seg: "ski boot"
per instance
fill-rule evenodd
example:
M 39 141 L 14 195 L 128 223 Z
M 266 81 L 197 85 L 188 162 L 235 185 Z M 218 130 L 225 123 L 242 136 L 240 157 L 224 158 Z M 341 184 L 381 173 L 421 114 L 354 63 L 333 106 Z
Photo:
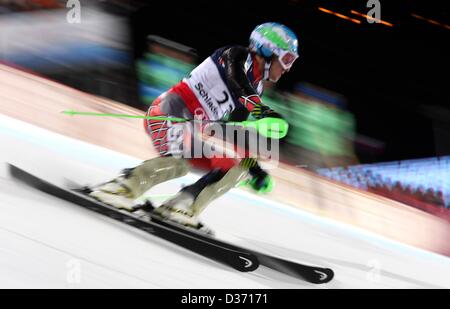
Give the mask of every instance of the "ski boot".
M 189 171 L 189 164 L 183 159 L 177 159 L 173 157 L 159 157 L 145 161 L 137 167 L 123 170 L 121 175 L 111 181 L 89 188 L 91 190 L 87 194 L 91 197 L 101 202 L 116 208 L 132 212 L 143 207 L 152 205 L 148 203 L 141 205 L 136 204 L 135 200 L 142 195 L 152 187 L 163 182 L 186 175 Z
M 225 173 L 219 170 L 215 170 L 207 174 L 201 178 L 195 183 L 182 189 L 177 195 L 154 210 L 153 214 L 158 219 L 193 229 L 206 234 L 213 236 L 213 232 L 199 221 L 199 215 L 211 201 L 218 198 L 231 189 L 237 186 L 248 174 L 248 170 L 239 166 L 235 166 Z

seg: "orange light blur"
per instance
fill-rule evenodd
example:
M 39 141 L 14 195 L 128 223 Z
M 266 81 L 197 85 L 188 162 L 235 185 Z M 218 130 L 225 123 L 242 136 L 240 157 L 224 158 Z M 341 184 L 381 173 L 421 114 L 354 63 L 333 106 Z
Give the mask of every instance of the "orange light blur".
M 438 22 L 438 21 L 426 18 L 416 14 L 412 13 L 411 12 L 411 16 L 418 19 L 423 20 L 432 24 L 443 27 L 447 29 L 450 29 L 450 26 L 446 24 Z
M 332 11 L 321 7 L 318 8 L 318 9 L 323 12 L 333 15 L 334 15 L 340 18 L 351 21 L 358 24 L 361 24 L 361 21 L 356 19 L 354 19 L 345 15 L 335 12 Z
M 380 23 L 387 26 L 391 27 L 395 26 L 391 23 L 387 22 L 380 19 L 378 19 L 374 18 L 362 13 L 352 10 L 351 9 L 351 13 L 359 16 L 364 17 L 368 19 L 373 20 L 377 23 Z

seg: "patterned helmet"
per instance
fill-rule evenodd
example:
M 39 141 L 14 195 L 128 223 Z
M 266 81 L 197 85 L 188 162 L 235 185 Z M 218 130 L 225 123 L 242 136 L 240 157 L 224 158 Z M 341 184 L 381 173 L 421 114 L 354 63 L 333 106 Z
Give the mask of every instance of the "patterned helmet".
M 266 59 L 270 59 L 273 55 L 277 56 L 281 64 L 285 70 L 289 70 L 293 63 L 298 57 L 298 41 L 296 35 L 287 27 L 279 23 L 270 22 L 259 25 L 252 31 L 250 38 L 250 49 Z

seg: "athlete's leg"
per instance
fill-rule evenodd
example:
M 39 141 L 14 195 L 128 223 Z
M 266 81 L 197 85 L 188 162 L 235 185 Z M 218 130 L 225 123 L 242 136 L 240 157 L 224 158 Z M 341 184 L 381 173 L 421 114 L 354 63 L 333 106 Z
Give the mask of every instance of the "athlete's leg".
M 184 159 L 171 156 L 171 152 L 174 148 L 173 143 L 171 145 L 171 136 L 175 123 L 167 120 L 149 120 L 145 119 L 144 124 L 145 129 L 151 138 L 153 145 L 161 156 L 145 161 L 136 167 L 123 170 L 119 176 L 110 181 L 91 188 L 90 196 L 110 205 L 119 208 L 126 209 L 132 211 L 135 205 L 134 200 L 142 195 L 152 187 L 163 182 L 186 175 L 189 171 L 190 167 L 189 163 Z M 175 95 L 169 94 L 164 94 L 154 101 L 148 112 L 149 116 L 165 116 L 170 115 L 176 117 L 189 117 L 188 111 L 183 110 L 181 99 Z M 164 114 L 165 110 L 169 114 Z M 178 114 L 174 112 L 178 110 Z
M 195 183 L 182 189 L 177 195 L 156 209 L 155 212 L 163 217 L 181 224 L 197 228 L 201 227 L 198 217 L 202 211 L 206 208 L 211 201 L 218 198 L 239 184 L 248 174 L 248 169 L 244 168 L 238 164 L 227 171 L 216 169 L 206 174 Z

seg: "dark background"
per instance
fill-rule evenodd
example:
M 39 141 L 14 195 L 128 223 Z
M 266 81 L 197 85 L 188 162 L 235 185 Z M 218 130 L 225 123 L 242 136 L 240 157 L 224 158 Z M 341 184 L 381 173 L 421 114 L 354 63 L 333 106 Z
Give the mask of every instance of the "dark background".
M 349 13 L 351 9 L 364 13 L 370 12 L 366 1 L 351 0 L 329 1 L 308 1 L 304 0 L 280 1 L 178 1 L 167 0 L 159 2 L 149 1 L 130 14 L 135 57 L 139 57 L 145 49 L 145 39 L 148 34 L 156 34 L 197 49 L 200 61 L 211 54 L 216 48 L 231 44 L 248 45 L 248 38 L 255 25 L 269 21 L 281 22 L 293 29 L 299 37 L 300 57 L 293 69 L 279 81 L 278 88 L 282 90 L 291 90 L 297 81 L 307 81 L 342 94 L 348 99 L 347 109 L 355 115 L 358 133 L 385 142 L 384 152 L 375 159 L 381 161 L 408 159 L 450 154 L 450 150 L 444 145 L 436 146 L 436 123 L 424 110 L 424 106 L 434 111 L 434 106 L 446 107 L 450 101 L 448 90 L 448 45 L 450 30 L 412 17 L 411 12 L 449 25 L 448 5 L 444 2 L 381 0 L 381 19 L 392 23 L 395 27 L 389 27 L 379 24 L 369 24 L 365 19 Z M 319 6 L 363 21 L 359 25 L 319 11 Z M 440 123 L 450 122 L 449 118 L 443 118 Z

